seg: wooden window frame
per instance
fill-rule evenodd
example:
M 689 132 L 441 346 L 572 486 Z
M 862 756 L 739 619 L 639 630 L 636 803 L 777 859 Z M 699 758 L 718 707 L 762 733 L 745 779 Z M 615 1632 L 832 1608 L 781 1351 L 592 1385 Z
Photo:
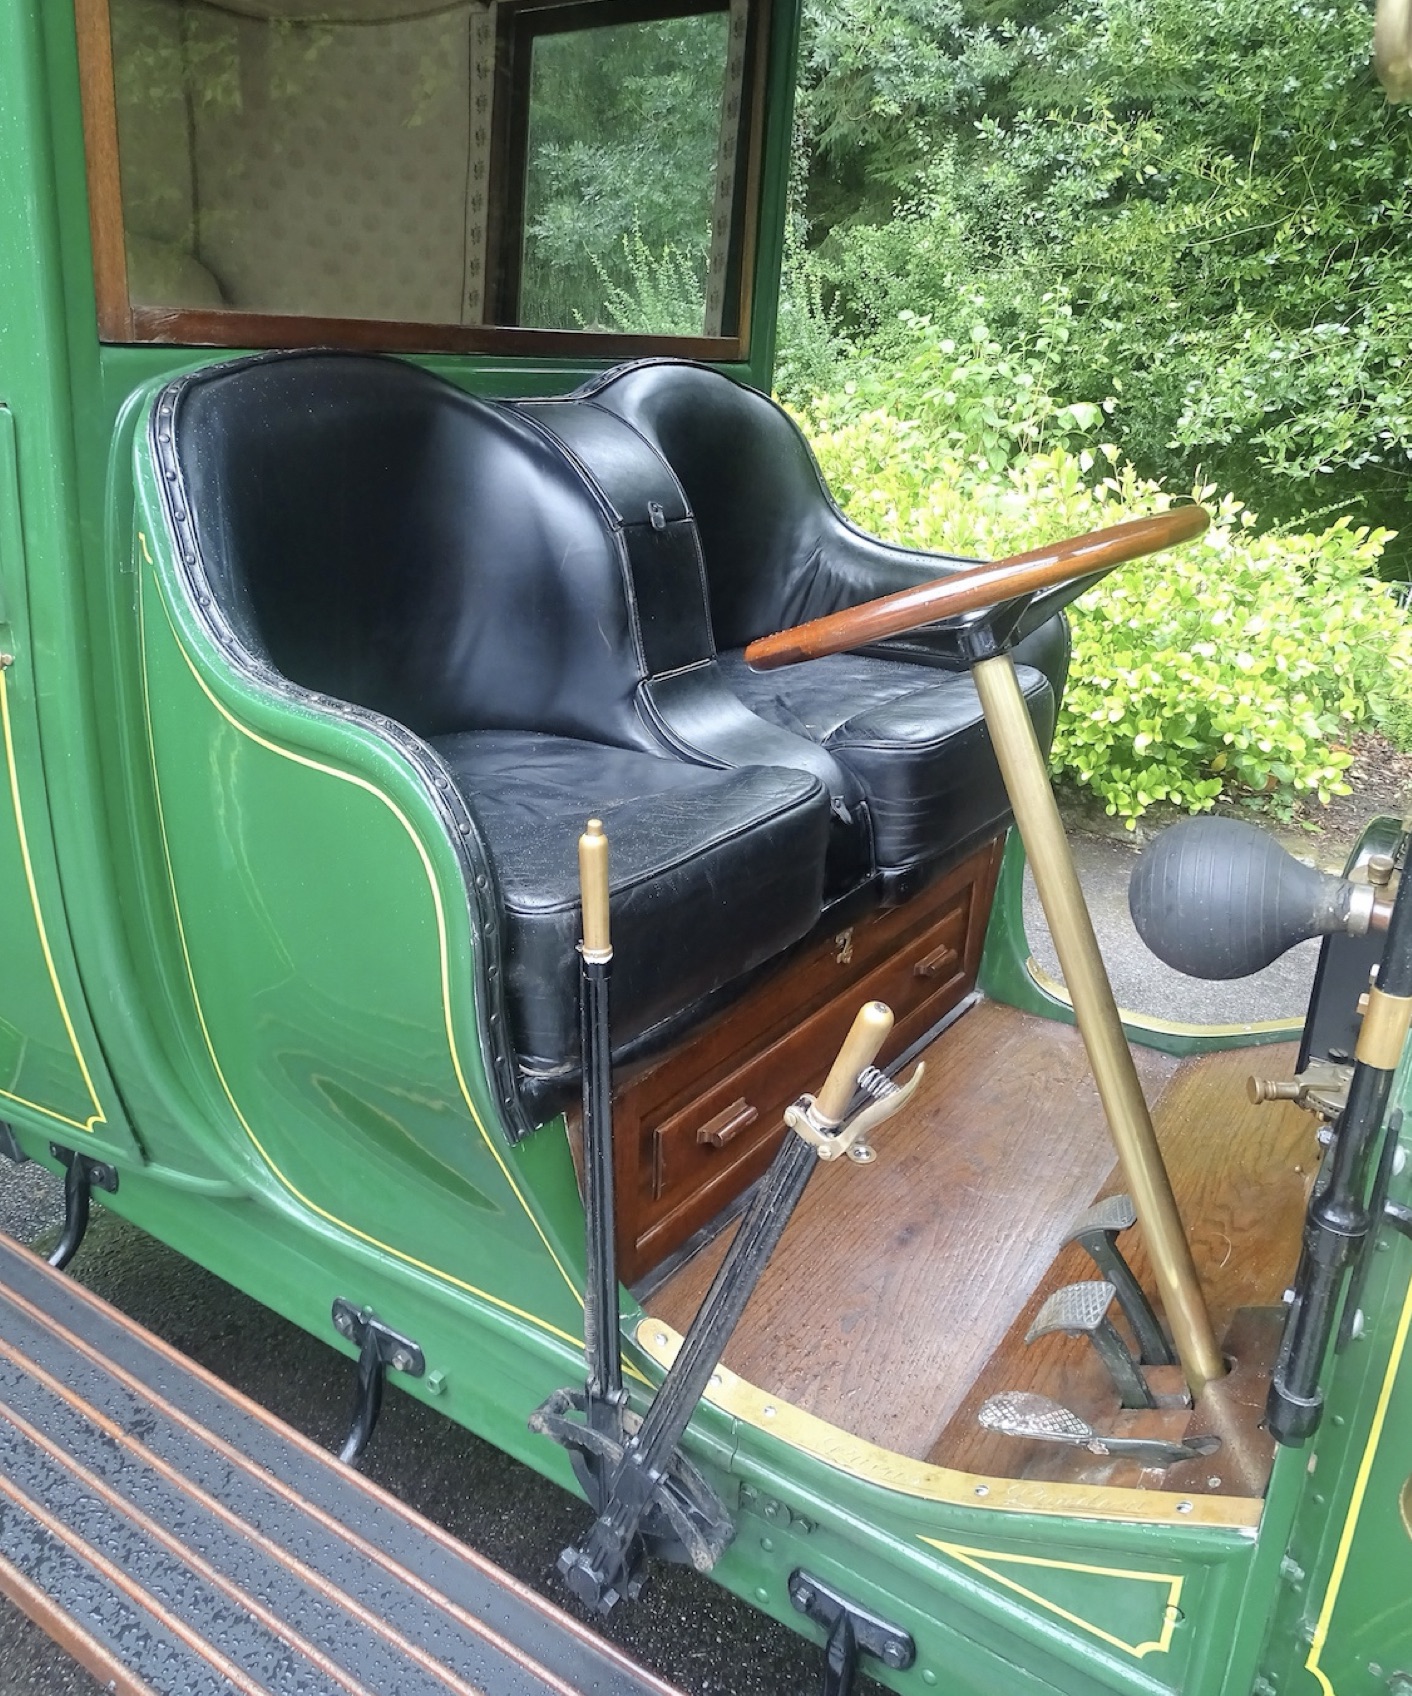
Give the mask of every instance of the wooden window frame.
M 752 0 L 744 148 L 737 169 L 737 204 L 742 210 L 735 284 L 738 334 L 684 337 L 639 333 L 553 330 L 495 324 L 473 325 L 269 313 L 236 309 L 133 305 L 129 295 L 118 145 L 117 108 L 108 0 L 74 0 L 98 331 L 102 343 L 249 349 L 310 347 L 466 355 L 613 358 L 657 353 L 717 363 L 748 360 L 759 210 L 771 0 Z M 528 35 L 544 32 L 551 14 L 592 13 L 584 25 L 720 10 L 716 0 L 529 0 L 508 7 L 501 40 L 535 15 L 547 21 Z M 510 198 L 497 192 L 511 159 L 508 134 L 493 139 L 487 301 L 499 306 L 505 239 L 521 220 L 503 215 Z M 510 56 L 497 52 L 497 76 L 514 74 Z M 521 156 L 516 206 L 522 208 L 525 164 Z

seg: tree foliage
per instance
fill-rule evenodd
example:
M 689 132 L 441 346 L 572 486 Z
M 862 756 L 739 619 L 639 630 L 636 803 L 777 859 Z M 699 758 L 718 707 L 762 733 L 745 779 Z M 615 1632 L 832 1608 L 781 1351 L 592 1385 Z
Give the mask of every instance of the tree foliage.
M 727 26 L 724 14 L 707 14 L 545 34 L 536 41 L 530 97 L 522 320 L 534 326 L 571 329 L 584 327 L 701 334 Z
M 1369 15 L 1363 0 L 1084 0 L 1060 8 L 984 0 L 816 0 L 809 9 L 803 110 L 811 155 L 805 211 L 817 243 L 806 260 L 821 302 L 855 344 L 897 345 L 899 311 L 910 308 L 959 333 L 979 291 L 1002 342 L 1065 329 L 1054 392 L 1094 403 L 1117 397 L 1116 437 L 1144 471 L 1184 484 L 1204 470 L 1226 485 L 1256 490 L 1271 517 L 1342 509 L 1412 530 L 1412 412 L 1407 363 L 1412 333 L 1412 114 L 1387 104 L 1368 71 Z

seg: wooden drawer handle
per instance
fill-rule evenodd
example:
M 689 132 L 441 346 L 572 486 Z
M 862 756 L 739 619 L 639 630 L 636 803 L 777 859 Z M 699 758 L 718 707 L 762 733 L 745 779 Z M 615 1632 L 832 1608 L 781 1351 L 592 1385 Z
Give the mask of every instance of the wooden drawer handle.
M 759 1118 L 758 1109 L 751 1105 L 743 1098 L 739 1098 L 699 1128 L 696 1135 L 697 1144 L 707 1144 L 718 1149 L 724 1147 Z
M 943 944 L 914 964 L 914 975 L 921 978 L 930 979 L 940 977 L 957 963 L 959 956 L 957 950 L 949 944 Z

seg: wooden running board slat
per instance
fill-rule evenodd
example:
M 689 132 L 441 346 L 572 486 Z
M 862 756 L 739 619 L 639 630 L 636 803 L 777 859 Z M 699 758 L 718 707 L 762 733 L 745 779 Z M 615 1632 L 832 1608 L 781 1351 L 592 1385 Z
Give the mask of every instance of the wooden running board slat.
M 0 1589 L 111 1688 L 131 1696 L 423 1696 L 680 1696 L 676 1691 L 555 1607 L 13 1243 L 0 1235 Z

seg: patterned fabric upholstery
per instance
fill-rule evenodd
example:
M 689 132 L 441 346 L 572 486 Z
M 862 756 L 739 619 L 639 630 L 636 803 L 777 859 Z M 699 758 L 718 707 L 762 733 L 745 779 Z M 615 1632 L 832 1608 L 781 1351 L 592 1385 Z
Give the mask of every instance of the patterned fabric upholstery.
M 473 38 L 483 53 L 493 41 L 484 6 L 407 0 L 377 7 L 378 22 L 358 21 L 359 0 L 318 7 L 325 21 L 299 23 L 265 17 L 257 0 L 243 0 L 239 11 L 198 0 L 116 0 L 112 8 L 121 162 L 134 304 L 225 305 L 264 312 L 455 323 L 479 318 L 482 298 L 485 172 L 489 143 L 488 92 L 471 72 Z M 203 268 L 211 283 L 194 285 L 190 262 Z

